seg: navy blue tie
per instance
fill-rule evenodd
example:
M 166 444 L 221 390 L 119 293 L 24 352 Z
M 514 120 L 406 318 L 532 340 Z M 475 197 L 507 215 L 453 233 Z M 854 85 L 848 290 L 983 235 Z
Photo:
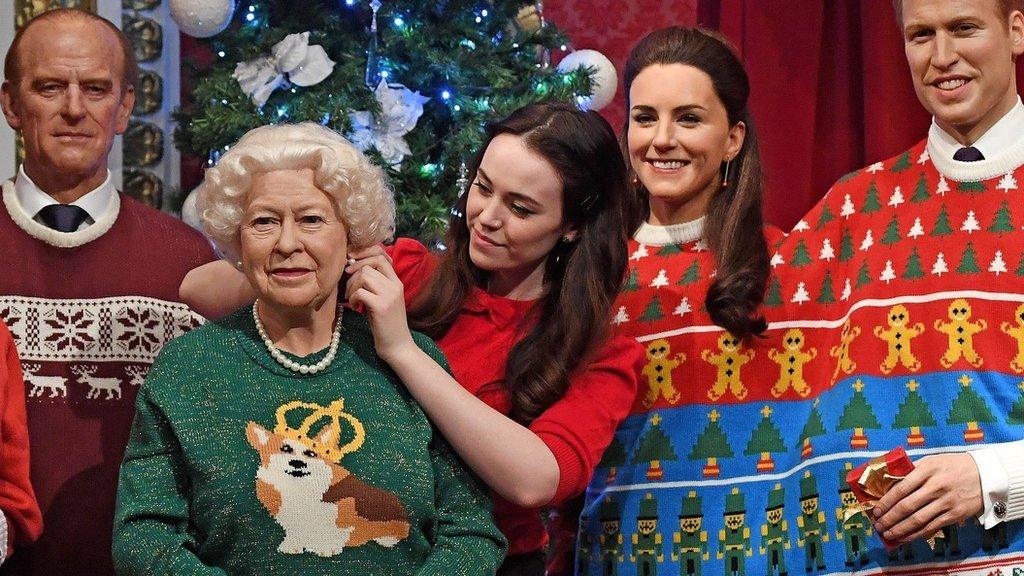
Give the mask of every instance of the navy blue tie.
M 39 213 L 43 223 L 50 228 L 62 232 L 75 232 L 79 227 L 89 216 L 87 212 L 80 207 L 73 205 L 53 204 L 43 208 Z
M 957 150 L 953 156 L 954 160 L 965 162 L 972 162 L 984 160 L 984 157 L 980 150 L 972 146 L 968 147 L 963 147 Z

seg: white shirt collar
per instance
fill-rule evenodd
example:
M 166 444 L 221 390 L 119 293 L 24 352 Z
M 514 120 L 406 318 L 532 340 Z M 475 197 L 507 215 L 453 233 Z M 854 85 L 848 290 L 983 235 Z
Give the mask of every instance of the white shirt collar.
M 30 218 L 35 219 L 40 211 L 47 206 L 60 203 L 40 189 L 26 174 L 22 165 L 15 181 L 15 193 L 20 204 Z M 111 196 L 117 194 L 112 182 L 111 174 L 108 169 L 106 178 L 100 186 L 89 192 L 70 204 L 83 208 L 89 216 L 88 224 L 98 221 L 111 206 Z
M 972 146 L 978 149 L 986 159 L 993 158 L 1024 139 L 1024 104 L 1018 95 L 1015 106 L 978 139 Z M 937 152 L 951 159 L 958 149 L 964 147 L 954 137 L 940 127 L 933 117 L 931 134 L 934 138 L 932 144 Z
M 973 162 L 963 162 L 952 159 L 955 152 L 963 146 L 944 130 L 940 128 L 933 118 L 927 141 L 928 156 L 942 175 L 955 181 L 981 181 L 1011 172 L 1024 163 L 1024 105 L 1018 95 L 1016 105 L 973 144 L 984 155 L 984 160 Z

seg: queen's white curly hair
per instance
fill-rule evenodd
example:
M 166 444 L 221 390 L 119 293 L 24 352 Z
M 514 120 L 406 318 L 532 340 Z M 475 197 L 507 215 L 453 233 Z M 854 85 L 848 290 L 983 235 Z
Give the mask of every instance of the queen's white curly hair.
M 259 174 L 280 170 L 313 169 L 314 185 L 333 199 L 340 209 L 350 245 L 357 249 L 369 246 L 390 238 L 394 233 L 395 213 L 393 193 L 381 169 L 373 164 L 347 140 L 337 133 L 316 123 L 307 122 L 296 124 L 281 124 L 258 127 L 248 132 L 222 156 L 216 166 L 208 169 L 197 191 L 197 207 L 205 230 L 220 250 L 233 260 L 238 259 L 240 252 L 239 229 L 253 177 Z

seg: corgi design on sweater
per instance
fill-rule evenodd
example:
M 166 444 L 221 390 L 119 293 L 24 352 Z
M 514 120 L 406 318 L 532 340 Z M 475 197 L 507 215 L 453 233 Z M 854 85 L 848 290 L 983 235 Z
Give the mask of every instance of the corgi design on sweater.
M 365 484 L 339 463 L 343 455 L 359 450 L 365 439 L 365 432 L 359 420 L 343 411 L 343 398 L 326 406 L 298 401 L 286 403 L 277 409 L 275 428 L 271 431 L 250 420 L 246 427 L 246 438 L 259 455 L 260 463 L 256 473 L 256 496 L 286 534 L 278 548 L 279 552 L 287 554 L 311 553 L 326 557 L 337 555 L 347 547 L 358 547 L 372 541 L 390 548 L 408 536 L 410 526 L 406 509 L 393 493 Z M 289 428 L 286 416 L 292 410 L 310 411 L 298 428 Z M 341 445 L 343 419 L 353 428 L 354 436 L 347 444 Z

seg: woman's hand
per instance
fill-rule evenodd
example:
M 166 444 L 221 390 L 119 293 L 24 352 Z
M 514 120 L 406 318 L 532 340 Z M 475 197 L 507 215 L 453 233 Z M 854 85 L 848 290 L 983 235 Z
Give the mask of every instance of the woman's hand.
M 875 529 L 887 538 L 902 542 L 929 537 L 941 528 L 981 514 L 983 506 L 979 473 L 973 457 L 967 453 L 928 455 L 915 462 L 914 470 L 890 489 L 879 501 L 873 512 Z
M 349 304 L 367 315 L 374 337 L 376 351 L 383 360 L 391 364 L 396 357 L 410 350 L 418 349 L 413 340 L 407 322 L 404 301 L 404 286 L 395 272 L 390 259 L 379 245 L 351 252 L 349 258 L 355 261 L 346 267 L 346 272 L 351 275 L 346 285 L 346 296 Z

